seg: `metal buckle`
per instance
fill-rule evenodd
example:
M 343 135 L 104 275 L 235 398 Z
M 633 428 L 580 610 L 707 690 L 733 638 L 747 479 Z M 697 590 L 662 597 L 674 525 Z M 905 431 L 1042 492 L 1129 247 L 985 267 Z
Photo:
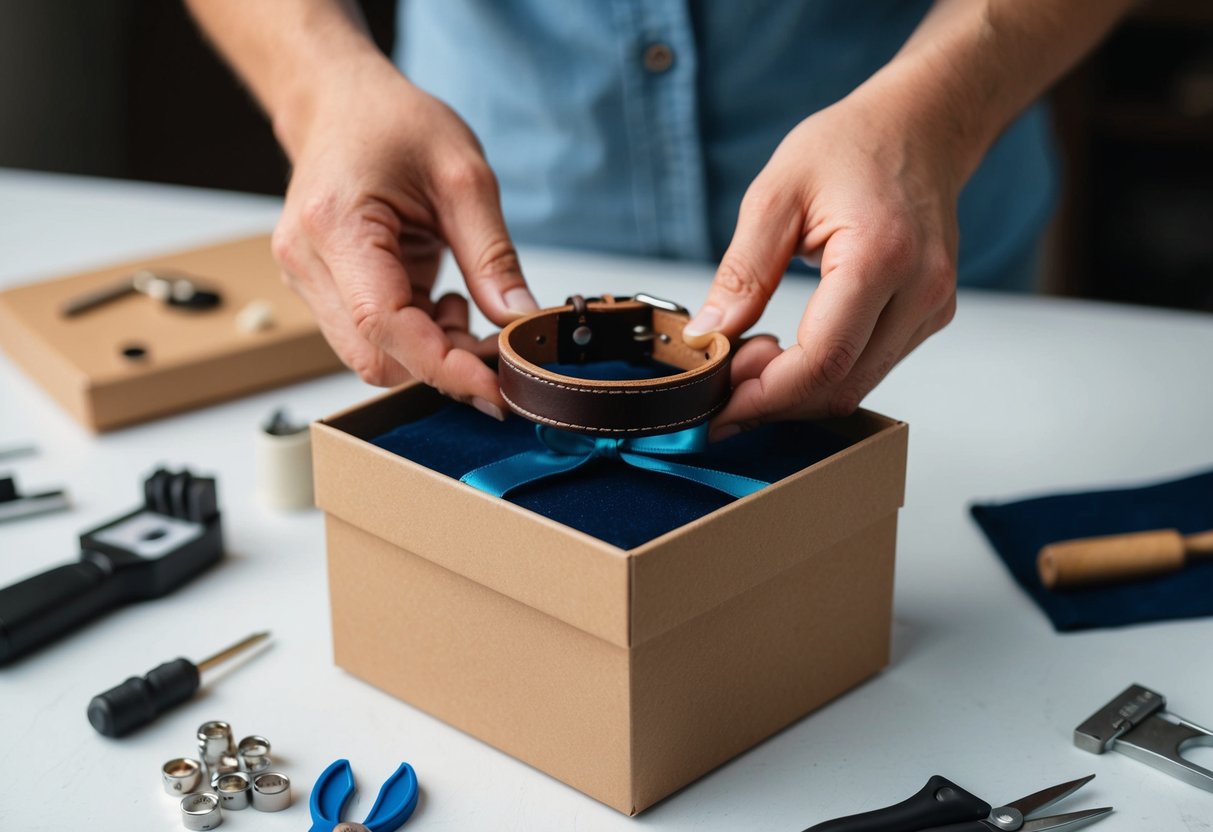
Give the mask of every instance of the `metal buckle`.
M 689 310 L 679 304 L 672 301 L 660 298 L 642 292 L 634 295 L 629 299 L 669 312 L 686 315 L 689 317 Z
M 610 295 L 589 297 L 584 299 L 587 303 L 617 302 L 634 301 L 665 311 L 689 316 L 689 310 L 675 302 L 642 292 L 629 296 L 622 296 Z M 573 304 L 573 296 L 566 300 L 566 304 Z
M 644 293 L 638 293 L 630 297 L 631 300 L 645 304 L 660 310 L 689 316 L 688 309 L 672 301 L 660 298 Z M 663 343 L 667 343 L 671 340 L 669 335 L 663 333 L 657 334 L 649 327 L 638 325 L 633 328 L 633 340 L 638 341 L 648 341 L 659 340 Z
M 584 298 L 578 295 L 572 296 L 566 300 L 566 304 L 572 304 L 581 317 L 582 324 L 573 332 L 573 340 L 579 346 L 586 346 L 592 338 L 592 331 L 584 324 L 585 304 L 592 303 L 635 301 L 663 311 L 689 316 L 689 310 L 677 303 L 642 292 L 629 296 L 618 296 L 612 295 Z M 633 328 L 633 339 L 637 341 L 648 341 L 659 340 L 663 343 L 670 342 L 670 336 L 666 334 L 657 334 L 648 326 L 638 325 Z

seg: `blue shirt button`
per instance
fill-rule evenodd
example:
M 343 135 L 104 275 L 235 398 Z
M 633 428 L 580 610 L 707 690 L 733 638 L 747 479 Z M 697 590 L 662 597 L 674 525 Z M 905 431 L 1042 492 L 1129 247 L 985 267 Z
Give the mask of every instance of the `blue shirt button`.
M 648 45 L 645 49 L 643 55 L 643 65 L 648 72 L 655 74 L 661 74 L 669 70 L 674 62 L 674 52 L 667 44 L 658 42 Z

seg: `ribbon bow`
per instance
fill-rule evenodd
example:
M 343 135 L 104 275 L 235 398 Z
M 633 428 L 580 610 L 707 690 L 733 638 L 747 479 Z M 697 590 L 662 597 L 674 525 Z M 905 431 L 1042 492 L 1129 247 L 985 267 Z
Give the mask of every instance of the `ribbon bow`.
M 461 481 L 495 496 L 502 497 L 518 487 L 550 477 L 571 472 L 597 459 L 616 459 L 637 468 L 691 480 L 739 498 L 759 490 L 770 483 L 735 474 L 678 463 L 662 457 L 700 452 L 707 447 L 707 422 L 672 433 L 638 438 L 597 438 L 569 432 L 543 425 L 536 425 L 536 434 L 546 448 L 521 453 L 477 468 L 461 477 Z

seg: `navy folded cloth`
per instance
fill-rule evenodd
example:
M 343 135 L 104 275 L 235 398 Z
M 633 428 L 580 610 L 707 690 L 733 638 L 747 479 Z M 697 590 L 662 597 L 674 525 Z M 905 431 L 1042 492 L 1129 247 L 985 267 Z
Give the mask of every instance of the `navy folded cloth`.
M 505 499 L 618 547 L 631 549 L 724 506 L 735 499 L 704 485 L 631 467 L 617 460 L 600 460 L 567 475 L 550 478 L 512 491 Z M 502 423 L 463 405 L 449 405 L 429 416 L 399 426 L 372 440 L 373 444 L 456 479 L 475 468 L 526 451 L 542 448 L 532 423 L 515 416 Z M 675 461 L 774 482 L 845 449 L 851 442 L 820 426 L 806 422 L 773 423 L 710 445 L 703 453 L 678 456 Z M 646 378 L 669 373 L 669 368 L 604 361 L 593 367 L 552 367 L 563 374 L 603 378 Z
M 1037 553 L 1046 544 L 1076 538 L 1173 528 L 1186 535 L 1213 528 L 1213 471 L 1145 487 L 1043 497 L 999 505 L 972 505 L 972 514 L 1015 579 L 1046 614 L 1058 631 L 1073 631 L 1213 615 L 1213 562 L 1198 560 L 1178 572 L 1116 584 L 1050 591 L 1041 585 L 1036 568 Z

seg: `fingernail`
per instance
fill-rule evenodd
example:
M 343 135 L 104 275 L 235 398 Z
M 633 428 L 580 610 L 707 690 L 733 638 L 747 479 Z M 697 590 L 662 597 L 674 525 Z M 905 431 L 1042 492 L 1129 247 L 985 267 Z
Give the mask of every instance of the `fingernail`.
M 499 421 L 505 421 L 506 417 L 502 409 L 493 403 L 480 397 L 473 397 L 471 403 L 475 409 Z
M 710 440 L 714 442 L 727 439 L 737 435 L 741 432 L 740 426 L 736 424 L 728 424 L 715 429 L 710 432 Z
M 691 336 L 697 336 L 716 331 L 722 320 L 723 314 L 721 310 L 713 306 L 705 305 L 688 323 L 683 330 L 685 334 Z
M 503 295 L 503 299 L 507 308 L 514 313 L 527 314 L 538 310 L 539 306 L 530 291 L 525 287 L 516 287 L 506 291 Z

